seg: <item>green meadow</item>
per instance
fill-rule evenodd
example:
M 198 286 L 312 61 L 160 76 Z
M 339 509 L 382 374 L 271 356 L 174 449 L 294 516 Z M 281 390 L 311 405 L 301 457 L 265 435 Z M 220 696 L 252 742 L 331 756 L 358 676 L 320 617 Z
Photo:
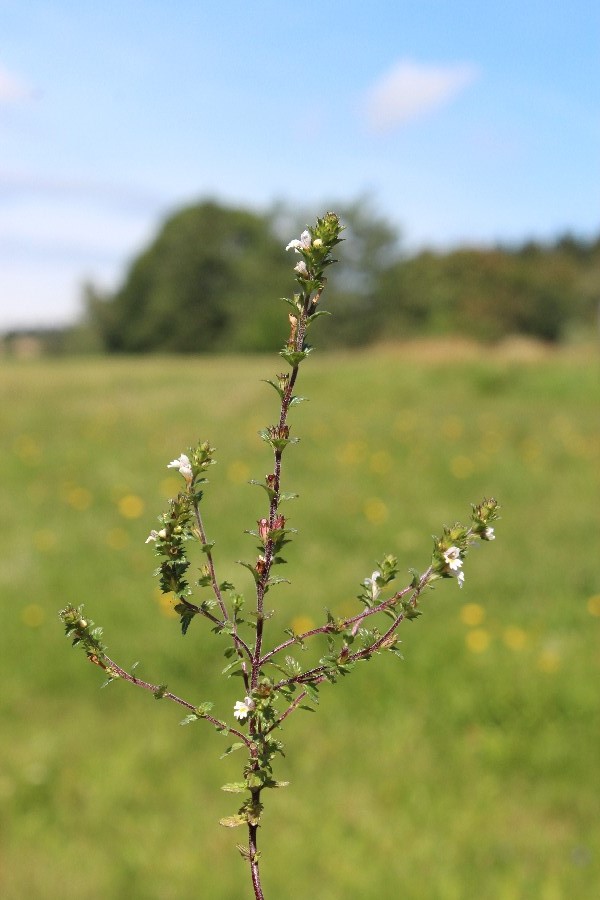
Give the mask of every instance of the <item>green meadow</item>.
M 403 662 L 388 653 L 358 667 L 336 687 L 323 687 L 317 713 L 297 712 L 281 732 L 287 750 L 275 773 L 291 786 L 269 794 L 261 834 L 263 882 L 268 900 L 414 900 L 562 900 L 600 896 L 600 452 L 600 361 L 596 350 L 542 352 L 519 346 L 493 352 L 460 346 L 385 347 L 355 354 L 316 353 L 303 365 L 298 391 L 310 400 L 291 409 L 292 434 L 301 440 L 286 451 L 285 489 L 300 495 L 284 510 L 298 533 L 287 554 L 290 583 L 271 590 L 269 636 L 322 621 L 324 606 L 339 614 L 358 610 L 358 588 L 386 552 L 398 555 L 401 572 L 429 565 L 432 534 L 470 514 L 470 504 L 493 495 L 503 504 L 495 542 L 473 549 L 465 564 L 465 587 L 444 580 L 424 596 L 422 617 L 401 627 Z M 271 471 L 269 450 L 256 433 L 274 420 L 277 397 L 263 382 L 284 365 L 274 357 L 71 359 L 0 362 L 1 477 L 0 630 L 0 894 L 4 899 L 243 900 L 252 896 L 245 864 L 234 847 L 246 834 L 219 826 L 218 819 L 236 811 L 236 798 L 218 788 L 239 778 L 242 754 L 219 758 L 229 744 L 203 721 L 182 729 L 180 707 L 118 681 L 101 690 L 103 674 L 66 641 L 57 613 L 64 605 L 84 603 L 86 615 L 102 626 L 110 655 L 125 668 L 139 660 L 138 674 L 196 703 L 213 699 L 216 715 L 230 719 L 241 681 L 221 678 L 223 643 L 197 618 L 184 639 L 169 600 L 158 593 L 153 546 L 143 543 L 180 480 L 166 464 L 202 437 L 219 449 L 204 501 L 204 515 L 220 577 L 252 597 L 250 576 L 235 560 L 254 558 L 256 540 L 244 534 L 265 511 L 264 493 L 247 482 Z

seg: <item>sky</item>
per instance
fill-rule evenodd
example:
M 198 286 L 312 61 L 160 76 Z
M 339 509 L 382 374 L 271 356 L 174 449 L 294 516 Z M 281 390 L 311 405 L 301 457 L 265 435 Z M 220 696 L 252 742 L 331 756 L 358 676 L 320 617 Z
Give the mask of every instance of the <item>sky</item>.
M 368 195 L 373 208 L 400 229 L 405 250 L 553 239 L 568 231 L 586 239 L 600 234 L 600 5 L 594 0 L 502 0 L 368 0 L 306 0 L 292 4 L 274 0 L 176 0 L 103 0 L 0 0 L 0 330 L 68 324 L 81 315 L 82 284 L 92 282 L 104 291 L 118 288 L 131 260 L 151 240 L 166 217 L 177 208 L 207 197 L 261 211 L 280 201 L 322 213 L 333 204 Z

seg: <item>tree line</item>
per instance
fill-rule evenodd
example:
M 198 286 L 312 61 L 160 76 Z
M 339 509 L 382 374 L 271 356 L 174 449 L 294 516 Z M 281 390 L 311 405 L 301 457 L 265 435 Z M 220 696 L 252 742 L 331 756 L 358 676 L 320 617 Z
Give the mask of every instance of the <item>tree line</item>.
M 338 255 L 341 261 L 328 287 L 327 308 L 334 314 L 320 329 L 319 344 L 337 348 L 425 336 L 458 335 L 492 343 L 515 333 L 554 343 L 594 329 L 600 297 L 600 238 L 585 241 L 566 235 L 547 245 L 530 241 L 517 246 L 465 247 L 445 252 L 426 250 L 408 256 L 396 229 L 364 200 L 333 207 L 347 226 Z M 285 340 L 286 316 L 277 299 L 291 290 L 291 257 L 284 252 L 285 243 L 315 216 L 281 207 L 262 213 L 206 200 L 179 210 L 164 222 L 149 246 L 131 262 L 122 283 L 114 293 L 104 293 L 92 285 L 85 286 L 85 317 L 63 345 L 76 347 L 78 343 L 110 353 L 201 353 L 269 351 Z

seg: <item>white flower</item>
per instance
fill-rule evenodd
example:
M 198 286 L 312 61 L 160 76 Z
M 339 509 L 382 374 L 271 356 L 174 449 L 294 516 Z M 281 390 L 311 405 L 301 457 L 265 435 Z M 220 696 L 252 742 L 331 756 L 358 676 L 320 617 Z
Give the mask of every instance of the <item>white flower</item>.
M 249 697 L 245 697 L 244 701 L 236 701 L 234 707 L 234 717 L 241 721 L 247 718 L 248 715 L 255 707 L 254 701 Z
M 495 537 L 494 528 L 488 526 L 483 533 L 482 538 L 485 540 L 490 541 L 495 540 Z
M 443 553 L 444 561 L 449 569 L 454 572 L 462 568 L 463 561 L 460 557 L 460 550 L 456 546 L 452 546 Z
M 295 239 L 289 242 L 285 249 L 288 251 L 289 249 L 293 249 L 297 252 L 301 252 L 301 250 L 307 250 L 311 248 L 312 238 L 307 229 L 301 235 L 299 240 Z
M 153 541 L 166 539 L 167 532 L 164 528 L 159 531 L 152 529 L 148 537 L 145 542 L 147 544 Z
M 452 546 L 443 552 L 443 558 L 447 567 L 450 571 L 452 573 L 456 575 L 459 587 L 462 587 L 464 583 L 464 572 L 460 571 L 463 565 L 463 561 L 460 556 L 460 550 L 457 546 Z
M 167 467 L 170 468 L 177 468 L 179 472 L 185 479 L 188 483 L 192 481 L 193 475 L 191 464 L 187 454 L 181 454 L 179 458 L 169 463 Z
M 306 264 L 302 259 L 294 268 L 294 271 L 300 275 L 301 277 L 308 278 L 309 274 Z
M 373 601 L 376 601 L 380 595 L 381 589 L 377 583 L 377 578 L 379 578 L 381 574 L 379 570 L 375 570 L 370 578 L 365 579 L 363 583 L 367 588 L 370 594 Z

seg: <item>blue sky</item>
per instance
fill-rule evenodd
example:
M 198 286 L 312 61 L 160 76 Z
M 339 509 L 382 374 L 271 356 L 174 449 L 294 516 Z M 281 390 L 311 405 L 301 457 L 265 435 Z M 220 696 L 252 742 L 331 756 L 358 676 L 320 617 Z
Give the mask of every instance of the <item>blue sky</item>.
M 264 210 L 276 199 L 316 208 L 369 193 L 374 207 L 402 229 L 406 249 L 551 238 L 568 230 L 585 237 L 600 233 L 600 7 L 594 0 L 407 2 L 403 0 L 268 2 L 162 0 L 89 2 L 85 0 L 0 0 L 0 328 L 69 322 L 78 314 L 81 285 L 86 278 L 109 288 L 117 285 L 129 260 L 149 240 L 166 214 L 180 205 L 207 196 Z

